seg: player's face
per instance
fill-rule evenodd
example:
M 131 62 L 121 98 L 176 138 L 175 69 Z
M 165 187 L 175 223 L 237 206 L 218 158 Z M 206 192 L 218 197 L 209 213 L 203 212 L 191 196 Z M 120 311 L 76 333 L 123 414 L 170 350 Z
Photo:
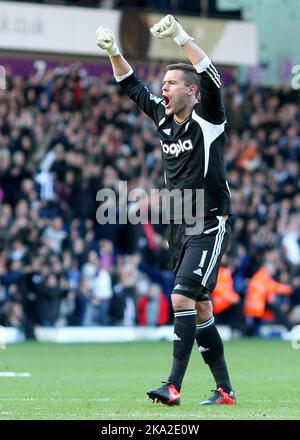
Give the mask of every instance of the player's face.
M 187 105 L 189 94 L 190 87 L 186 86 L 184 79 L 184 73 L 180 70 L 168 70 L 163 79 L 162 95 L 164 99 L 165 105 L 165 112 L 167 116 L 180 113 Z

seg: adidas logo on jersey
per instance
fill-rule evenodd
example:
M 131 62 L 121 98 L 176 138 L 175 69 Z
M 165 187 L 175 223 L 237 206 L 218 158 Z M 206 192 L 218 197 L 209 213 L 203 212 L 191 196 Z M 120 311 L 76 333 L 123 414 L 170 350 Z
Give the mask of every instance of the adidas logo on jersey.
M 193 273 L 202 277 L 203 276 L 202 271 L 202 270 L 199 266 L 199 268 L 193 271 Z
M 165 154 L 169 154 L 176 157 L 182 152 L 187 151 L 193 149 L 193 145 L 190 139 L 183 141 L 180 140 L 176 143 L 167 144 L 161 142 L 162 149 Z

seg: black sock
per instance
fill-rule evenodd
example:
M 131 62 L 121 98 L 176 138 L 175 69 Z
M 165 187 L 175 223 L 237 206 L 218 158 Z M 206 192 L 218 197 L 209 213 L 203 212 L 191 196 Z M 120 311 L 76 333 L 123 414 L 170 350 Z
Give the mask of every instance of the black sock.
M 196 339 L 199 349 L 204 360 L 209 366 L 215 380 L 217 388 L 223 388 L 225 392 L 229 393 L 232 389 L 232 387 L 229 376 L 224 356 L 224 352 L 223 343 L 215 324 L 214 323 L 214 316 L 207 321 L 201 324 L 197 325 L 196 335 Z
M 184 310 L 186 311 L 175 312 L 173 346 L 173 360 L 172 369 L 168 381 L 172 384 L 180 391 L 183 379 L 190 357 L 195 338 L 196 328 L 196 310 Z

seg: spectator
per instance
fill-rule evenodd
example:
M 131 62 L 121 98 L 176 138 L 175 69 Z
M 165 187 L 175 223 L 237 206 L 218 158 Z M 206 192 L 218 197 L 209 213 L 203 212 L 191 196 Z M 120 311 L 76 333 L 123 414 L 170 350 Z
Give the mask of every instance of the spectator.
M 34 290 L 36 294 L 35 309 L 35 317 L 36 323 L 42 326 L 51 327 L 55 326 L 56 323 L 59 316 L 60 305 L 61 301 L 62 291 L 61 291 L 57 277 L 53 274 L 49 274 L 44 281 L 39 282 L 35 284 Z
M 263 266 L 253 276 L 249 284 L 245 300 L 244 311 L 245 315 L 249 318 L 250 323 L 248 333 L 250 335 L 257 335 L 260 322 L 264 320 L 269 320 L 275 316 L 277 322 L 286 326 L 289 331 L 292 327 L 286 315 L 281 310 L 280 305 L 276 304 L 276 295 L 291 295 L 292 289 L 290 285 L 278 282 L 273 278 L 275 274 L 275 266 L 270 262 L 265 262 Z
M 109 325 L 109 314 L 110 306 L 112 295 L 112 285 L 110 273 L 105 269 L 99 265 L 96 275 L 92 282 L 92 293 L 94 300 L 94 304 L 96 308 L 97 312 L 96 322 L 100 325 Z
M 225 260 L 220 268 L 216 287 L 212 293 L 212 299 L 214 314 L 217 324 L 221 324 L 225 323 L 238 330 L 242 333 L 245 331 L 244 318 L 242 313 L 241 300 L 237 292 L 234 291 L 233 285 L 234 281 L 230 269 L 224 267 Z
M 134 325 L 137 321 L 137 295 L 136 286 L 138 278 L 138 271 L 135 259 L 131 255 L 126 257 L 119 257 L 118 264 L 118 281 L 114 287 L 114 292 L 111 304 L 111 311 L 112 323 L 115 325 Z
M 42 236 L 43 241 L 48 245 L 51 250 L 59 255 L 62 251 L 62 246 L 63 240 L 67 237 L 67 233 L 65 231 L 64 232 L 62 219 L 60 217 L 56 217 L 51 223 L 45 230 Z
M 166 325 L 169 321 L 170 314 L 170 310 L 169 303 L 165 295 L 162 291 L 161 287 L 157 284 L 151 284 L 149 290 L 148 294 L 143 296 L 139 298 L 138 303 L 138 323 L 142 325 L 156 326 L 161 325 Z

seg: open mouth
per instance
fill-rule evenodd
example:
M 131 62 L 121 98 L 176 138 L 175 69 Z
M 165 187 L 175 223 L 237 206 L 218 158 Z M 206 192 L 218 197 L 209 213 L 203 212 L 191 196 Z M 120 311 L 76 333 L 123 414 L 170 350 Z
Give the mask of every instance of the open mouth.
M 170 106 L 170 100 L 168 96 L 164 95 L 163 95 L 165 106 L 165 107 L 167 110 Z

